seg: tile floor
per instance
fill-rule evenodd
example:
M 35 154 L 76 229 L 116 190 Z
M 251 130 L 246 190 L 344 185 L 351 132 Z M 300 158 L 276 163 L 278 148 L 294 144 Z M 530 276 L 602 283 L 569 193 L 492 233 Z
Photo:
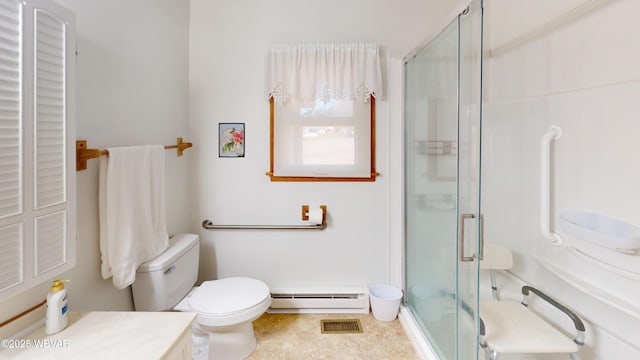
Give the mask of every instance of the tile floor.
M 338 359 L 342 360 L 361 359 L 381 360 L 386 359 L 419 359 L 397 319 L 392 322 L 382 322 L 375 319 L 372 314 L 265 314 L 254 322 L 254 328 L 257 340 L 257 348 L 248 359 L 252 360 L 295 359 Z M 364 331 L 360 334 L 321 334 L 320 319 L 353 319 L 360 319 Z

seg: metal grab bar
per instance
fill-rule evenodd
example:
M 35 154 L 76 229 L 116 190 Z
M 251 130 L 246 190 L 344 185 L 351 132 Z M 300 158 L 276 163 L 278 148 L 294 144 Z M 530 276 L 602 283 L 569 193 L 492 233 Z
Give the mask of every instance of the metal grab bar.
M 220 229 L 255 229 L 278 230 L 325 230 L 327 227 L 326 221 L 324 221 L 320 224 L 296 225 L 214 225 L 211 220 L 206 219 L 202 223 L 202 228 L 211 230 Z
M 540 171 L 540 228 L 543 236 L 551 241 L 554 245 L 558 246 L 562 245 L 562 240 L 560 236 L 551 230 L 550 226 L 551 218 L 551 144 L 552 140 L 556 140 L 562 136 L 563 132 L 560 126 L 552 125 L 542 137 L 540 150 L 541 154 Z

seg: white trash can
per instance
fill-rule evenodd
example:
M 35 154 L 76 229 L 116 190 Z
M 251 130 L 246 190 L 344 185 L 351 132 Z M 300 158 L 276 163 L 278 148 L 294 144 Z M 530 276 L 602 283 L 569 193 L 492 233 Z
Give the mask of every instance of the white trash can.
M 397 316 L 400 304 L 403 294 L 402 290 L 394 286 L 386 284 L 375 284 L 370 286 L 369 287 L 369 295 L 372 311 L 375 318 L 381 321 L 393 321 Z

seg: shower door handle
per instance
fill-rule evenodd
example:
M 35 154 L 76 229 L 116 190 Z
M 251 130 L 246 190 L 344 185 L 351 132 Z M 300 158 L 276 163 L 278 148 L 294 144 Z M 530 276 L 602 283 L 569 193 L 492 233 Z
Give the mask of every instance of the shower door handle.
M 462 262 L 472 262 L 475 258 L 475 254 L 471 256 L 465 256 L 464 246 L 465 240 L 465 225 L 466 219 L 475 219 L 475 214 L 469 213 L 462 213 L 459 217 L 459 260 Z

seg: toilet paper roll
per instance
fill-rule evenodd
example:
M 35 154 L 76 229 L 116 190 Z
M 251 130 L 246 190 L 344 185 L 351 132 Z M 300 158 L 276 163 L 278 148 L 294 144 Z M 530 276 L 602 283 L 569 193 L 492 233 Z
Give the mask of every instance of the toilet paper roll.
M 323 216 L 322 209 L 318 208 L 320 209 L 313 209 L 309 210 L 308 214 L 309 218 L 308 222 L 315 224 L 322 224 L 323 220 Z

